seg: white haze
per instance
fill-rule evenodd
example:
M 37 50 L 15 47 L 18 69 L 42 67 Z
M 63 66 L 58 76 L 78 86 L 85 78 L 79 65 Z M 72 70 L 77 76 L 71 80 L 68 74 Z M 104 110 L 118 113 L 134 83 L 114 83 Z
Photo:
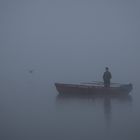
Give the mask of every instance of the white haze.
M 0 76 L 1 108 L 6 112 L 3 116 L 4 120 L 1 129 L 5 128 L 2 135 L 5 139 L 7 134 L 13 136 L 11 130 L 7 128 L 9 123 L 6 121 L 11 119 L 11 115 L 10 110 L 9 103 L 17 102 L 17 107 L 19 102 L 26 100 L 33 101 L 32 105 L 27 102 L 27 108 L 32 106 L 34 111 L 37 106 L 36 101 L 40 106 L 37 111 L 42 111 L 41 115 L 46 114 L 43 118 L 46 124 L 39 123 L 42 119 L 34 118 L 38 120 L 36 126 L 40 125 L 42 132 L 39 132 L 40 135 L 45 133 L 45 128 L 49 128 L 46 123 L 47 123 L 51 126 L 49 131 L 53 132 L 53 127 L 60 126 L 59 122 L 56 121 L 56 124 L 52 124 L 49 122 L 55 122 L 51 117 L 57 112 L 54 108 L 55 104 L 55 96 L 58 94 L 54 88 L 54 82 L 82 82 L 101 81 L 105 66 L 108 66 L 113 76 L 112 82 L 128 83 L 131 82 L 135 87 L 133 96 L 134 100 L 134 109 L 135 117 L 132 119 L 137 121 L 130 121 L 129 128 L 132 124 L 134 125 L 133 129 L 137 130 L 140 126 L 140 125 L 135 123 L 139 121 L 140 112 L 138 111 L 139 105 L 139 98 L 140 84 L 139 86 L 140 56 L 139 54 L 140 50 L 140 2 L 137 0 L 105 0 L 107 1 L 101 0 L 1 0 L 0 4 Z M 21 120 L 19 124 L 12 118 L 12 120 L 16 122 L 15 130 L 19 130 L 18 136 L 22 137 L 21 133 L 22 129 L 26 130 L 24 125 Z M 24 133 L 30 138 L 36 134 L 29 131 L 33 129 L 30 125 L 28 133 Z M 91 128 L 90 131 L 94 130 L 92 124 L 84 124 L 86 128 Z M 43 110 L 41 102 L 43 102 L 48 112 L 44 114 L 45 108 Z M 30 117 L 24 118 L 23 122 L 29 119 L 36 112 L 30 113 Z M 97 129 L 97 136 L 100 131 L 104 134 L 95 122 Z M 120 126 L 116 126 L 112 131 L 119 131 Z M 79 135 L 83 133 L 84 129 L 78 130 Z M 91 105 L 83 111 L 88 114 L 85 110 L 92 109 Z M 15 128 L 11 120 L 11 124 L 10 128 Z M 129 135 L 124 134 L 123 136 L 128 139 Z M 72 113 L 77 115 L 76 110 Z M 13 114 L 20 113 L 15 111 Z M 18 114 L 16 117 L 20 120 Z M 120 120 L 117 123 L 121 125 Z M 65 124 L 66 127 L 71 124 Z M 32 69 L 33 73 L 29 73 Z M 70 109 L 74 109 L 73 105 Z M 71 134 L 67 130 L 68 135 Z M 93 133 L 89 132 L 89 136 Z M 24 111 L 25 114 L 29 112 Z M 41 124 L 45 127 L 41 127 Z

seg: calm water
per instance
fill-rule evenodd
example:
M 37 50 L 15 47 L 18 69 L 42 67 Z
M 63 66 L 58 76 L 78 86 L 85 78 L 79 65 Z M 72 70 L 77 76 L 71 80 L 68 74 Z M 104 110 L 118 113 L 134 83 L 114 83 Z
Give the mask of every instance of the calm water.
M 71 97 L 67 97 L 59 96 L 53 84 L 38 78 L 36 73 L 31 74 L 27 73 L 28 74 L 23 75 L 24 79 L 14 79 L 15 81 L 8 79 L 4 84 L 1 80 L 0 108 L 1 114 L 0 118 L 0 122 L 1 138 L 6 140 L 17 139 L 48 139 L 52 140 L 59 139 L 82 139 L 80 140 L 89 139 L 125 139 L 129 140 L 134 139 L 138 139 L 140 136 L 139 131 L 140 127 L 139 116 L 140 118 L 139 101 L 139 89 L 138 84 L 129 96 L 125 98 L 93 98 Z
M 73 0 L 69 1 L 65 0 L 39 0 L 41 1 L 33 0 L 24 1 L 18 0 L 1 0 L 0 3 L 0 89 L 0 139 L 3 140 L 94 140 L 135 140 L 140 139 L 140 85 L 139 79 L 140 65 L 140 58 L 139 54 L 140 50 L 140 39 L 139 1 L 135 0 L 126 2 L 125 0 L 111 1 L 107 0 L 105 3 L 103 0 L 94 1 L 86 0 Z M 134 88 L 130 96 L 123 98 L 97 98 L 67 97 L 59 96 L 54 86 L 54 82 L 63 82 L 70 83 L 98 81 L 102 81 L 102 75 L 106 66 L 109 67 L 113 77 L 112 82 L 128 83 L 131 82 Z

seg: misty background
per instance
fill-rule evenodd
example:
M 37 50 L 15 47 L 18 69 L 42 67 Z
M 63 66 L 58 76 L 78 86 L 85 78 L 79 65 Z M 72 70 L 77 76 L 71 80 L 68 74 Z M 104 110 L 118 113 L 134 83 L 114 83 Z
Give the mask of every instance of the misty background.
M 73 100 L 69 107 L 61 110 L 56 102 L 57 91 L 55 89 L 54 82 L 64 82 L 69 83 L 82 82 L 101 81 L 105 66 L 109 67 L 113 77 L 112 82 L 128 83 L 132 83 L 134 87 L 132 94 L 133 100 L 133 107 L 125 105 L 125 109 L 121 111 L 124 108 L 119 104 L 114 110 L 114 123 L 111 134 L 114 139 L 117 137 L 124 139 L 139 137 L 138 131 L 140 127 L 139 95 L 140 89 L 139 77 L 140 65 L 140 46 L 140 16 L 140 2 L 137 0 L 120 0 L 116 1 L 106 0 L 42 0 L 39 1 L 35 0 L 1 0 L 0 3 L 0 86 L 0 94 L 1 124 L 0 126 L 1 132 L 0 136 L 4 139 L 27 138 L 25 139 L 37 137 L 55 139 L 50 137 L 56 135 L 58 139 L 60 135 L 59 131 L 64 132 L 68 137 L 71 133 L 72 139 L 77 135 L 76 140 L 84 133 L 90 138 L 105 138 L 100 135 L 104 135 L 108 129 L 104 123 L 103 114 L 99 111 L 101 106 L 100 102 L 96 103 L 100 106 L 95 106 L 89 103 L 85 105 L 85 101 L 81 102 L 75 108 Z M 88 122 L 82 122 L 88 118 Z M 79 120 L 80 115 L 84 117 Z M 117 102 L 113 102 L 115 107 Z M 73 133 L 74 129 L 77 134 Z M 68 124 L 64 122 L 72 122 Z M 94 125 L 89 122 L 94 122 Z M 77 112 L 79 109 L 79 115 Z

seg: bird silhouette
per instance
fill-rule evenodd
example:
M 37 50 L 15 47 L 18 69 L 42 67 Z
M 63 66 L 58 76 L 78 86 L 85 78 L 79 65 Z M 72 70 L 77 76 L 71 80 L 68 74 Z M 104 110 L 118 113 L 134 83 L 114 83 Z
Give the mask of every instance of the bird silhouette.
M 31 75 L 34 71 L 35 70 L 29 70 L 29 72 Z

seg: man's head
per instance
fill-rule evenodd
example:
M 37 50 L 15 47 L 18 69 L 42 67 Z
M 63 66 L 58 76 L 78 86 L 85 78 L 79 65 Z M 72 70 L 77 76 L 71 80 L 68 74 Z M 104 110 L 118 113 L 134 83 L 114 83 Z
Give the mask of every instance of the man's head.
M 110 69 L 107 67 L 104 69 L 107 71 Z

